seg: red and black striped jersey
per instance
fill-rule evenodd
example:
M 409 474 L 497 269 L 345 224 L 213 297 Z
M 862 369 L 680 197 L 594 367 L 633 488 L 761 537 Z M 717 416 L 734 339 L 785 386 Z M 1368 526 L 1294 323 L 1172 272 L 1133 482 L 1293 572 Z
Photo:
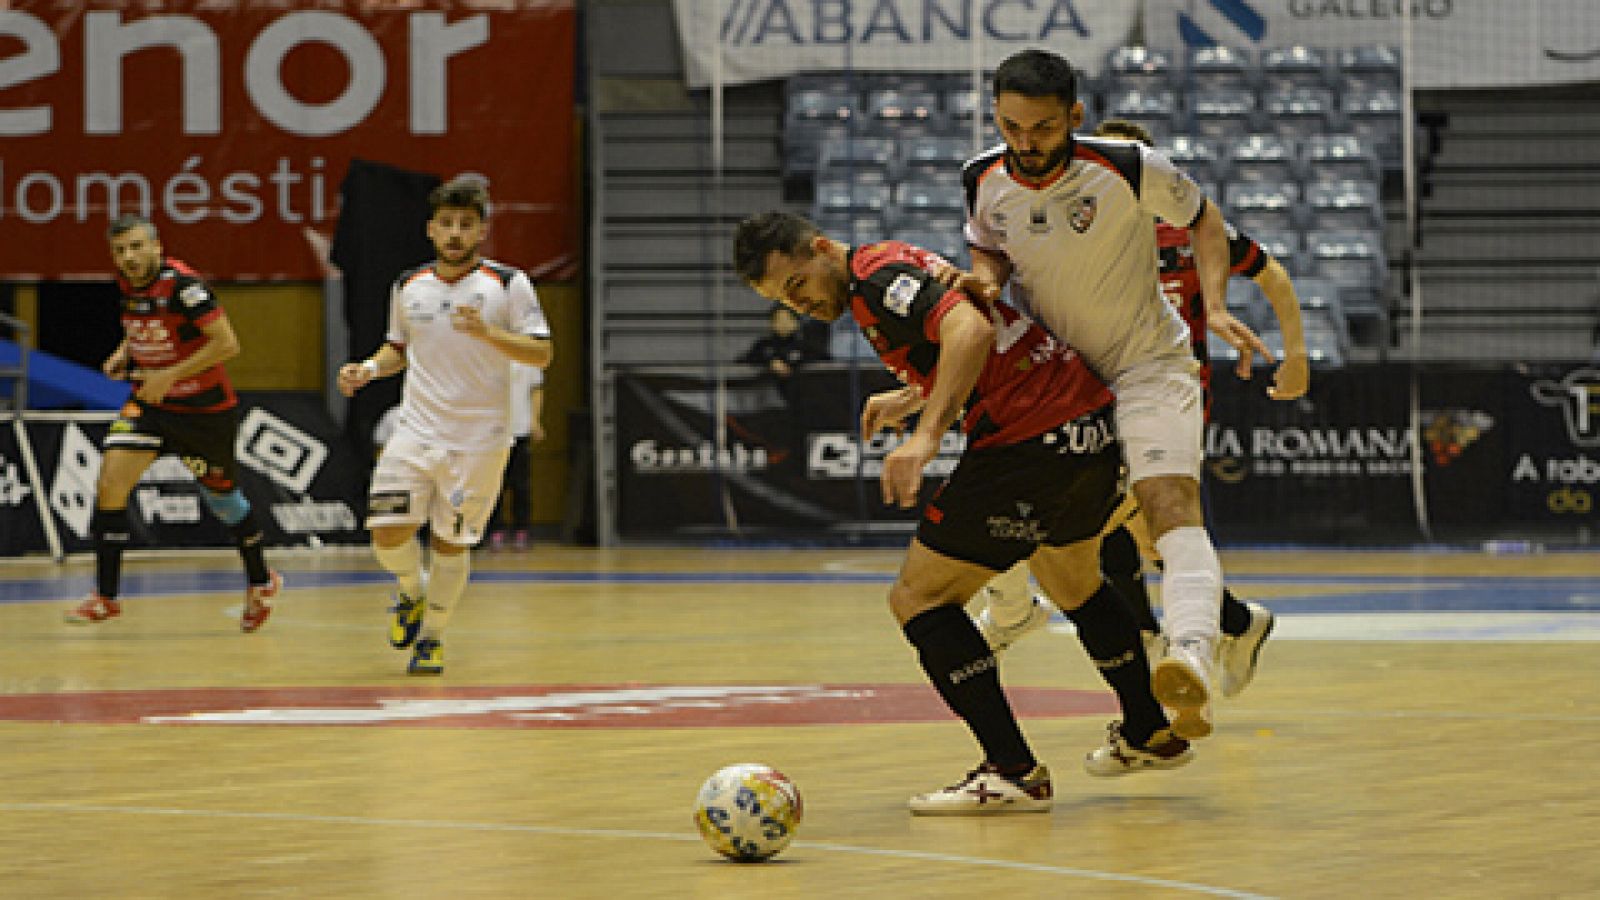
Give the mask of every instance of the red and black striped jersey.
M 995 327 L 996 343 L 966 405 L 963 426 L 972 447 L 1000 446 L 1022 442 L 1112 402 L 1110 391 L 1075 352 L 1030 319 L 1003 302 L 979 305 Z M 962 292 L 946 289 L 931 276 L 929 267 L 941 258 L 927 251 L 894 240 L 854 248 L 849 256 L 851 314 L 883 362 L 898 378 L 928 394 L 937 376 L 940 320 L 958 303 L 977 303 Z
M 1193 253 L 1191 230 L 1157 220 L 1156 227 L 1160 280 L 1164 296 L 1183 318 L 1189 329 L 1194 352 L 1201 365 L 1201 375 L 1203 386 L 1209 389 L 1211 370 L 1207 341 L 1207 316 Z M 1251 278 L 1260 273 L 1266 264 L 1269 255 L 1253 239 L 1228 223 L 1226 229 L 1228 238 L 1230 275 Z
M 146 286 L 135 289 L 122 277 L 117 278 L 122 294 L 121 321 L 134 369 L 159 369 L 171 367 L 193 356 L 208 340 L 201 329 L 226 315 L 209 288 L 194 270 L 176 259 L 166 258 L 157 276 Z M 233 408 L 238 400 L 223 365 L 218 364 L 176 382 L 157 408 L 177 412 L 217 412 Z

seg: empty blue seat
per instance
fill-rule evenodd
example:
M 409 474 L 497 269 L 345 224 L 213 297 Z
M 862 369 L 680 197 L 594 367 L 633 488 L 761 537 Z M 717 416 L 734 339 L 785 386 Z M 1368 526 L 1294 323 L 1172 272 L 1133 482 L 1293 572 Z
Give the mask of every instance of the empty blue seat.
M 1378 184 L 1370 181 L 1313 182 L 1306 188 L 1305 199 L 1310 218 L 1306 224 L 1309 229 L 1323 231 L 1348 230 L 1380 230 L 1383 224 Z
M 895 239 L 936 253 L 948 261 L 964 268 L 968 263 L 966 244 L 959 230 L 943 229 L 931 229 L 920 227 L 898 228 L 893 235 Z
M 1352 324 L 1358 319 L 1386 319 L 1386 305 L 1384 298 L 1388 275 L 1381 233 L 1374 231 L 1315 231 L 1307 234 L 1307 247 L 1312 274 L 1328 279 L 1338 286 L 1341 305 Z
M 951 218 L 963 215 L 965 211 L 965 190 L 957 177 L 908 179 L 897 186 L 894 196 L 896 210 L 893 220 L 904 225 L 913 225 L 932 216 Z
M 852 245 L 871 243 L 885 239 L 890 233 L 883 213 L 870 211 L 846 211 L 841 213 L 820 212 L 814 216 L 813 222 L 825 235 Z
M 1225 88 L 1243 88 L 1254 90 L 1259 82 L 1259 68 L 1255 59 L 1249 51 L 1239 48 L 1223 45 L 1202 46 L 1189 49 L 1184 77 L 1192 89 L 1205 90 Z
M 1249 233 L 1277 230 L 1293 230 L 1299 227 L 1300 216 L 1297 203 L 1297 187 L 1292 182 L 1232 182 L 1225 191 L 1225 217 Z
M 1370 45 L 1345 48 L 1336 53 L 1336 63 L 1341 91 L 1360 90 L 1382 90 L 1399 91 L 1402 87 L 1402 62 L 1399 50 L 1395 47 L 1383 45 Z
M 1276 92 L 1299 87 L 1330 88 L 1336 84 L 1337 78 L 1332 59 L 1320 49 L 1304 45 L 1293 45 L 1265 50 L 1261 56 L 1262 87 L 1265 92 Z
M 1274 132 L 1292 140 L 1303 141 L 1311 135 L 1327 133 L 1336 129 L 1336 109 L 1332 93 L 1324 87 L 1296 87 L 1268 95 L 1263 103 L 1267 122 Z
M 1228 158 L 1219 151 L 1217 142 L 1208 139 L 1183 135 L 1178 135 L 1158 143 L 1158 149 L 1180 168 L 1198 182 L 1220 182 L 1228 180 L 1231 169 Z
M 1303 156 L 1306 177 L 1313 181 L 1327 182 L 1350 181 L 1379 181 L 1381 177 L 1381 166 L 1375 153 L 1355 134 L 1313 135 L 1305 141 Z
M 942 121 L 943 116 L 938 95 L 933 90 L 879 89 L 870 92 L 867 97 L 867 116 L 869 121 L 875 123 L 937 123 Z
M 1282 136 L 1275 134 L 1248 134 L 1232 139 L 1228 145 L 1228 155 L 1232 180 L 1250 182 L 1292 182 L 1298 180 L 1301 174 L 1299 158 L 1295 146 Z
M 830 141 L 823 147 L 818 164 L 818 179 L 851 179 L 875 182 L 889 182 L 896 159 L 895 143 L 890 139 L 869 137 L 853 137 Z
M 1226 304 L 1229 311 L 1236 318 L 1254 330 L 1260 331 L 1274 320 L 1271 306 L 1261 289 L 1253 280 L 1242 278 L 1231 278 L 1227 284 Z
M 1402 154 L 1402 102 L 1398 91 L 1379 88 L 1346 91 L 1341 100 L 1341 110 L 1346 130 L 1356 135 L 1375 151 L 1385 168 L 1399 168 Z
M 1115 47 L 1108 53 L 1104 73 L 1109 87 L 1134 88 L 1145 90 L 1155 90 L 1167 88 L 1175 82 L 1175 66 L 1171 57 L 1164 51 L 1134 46 Z
M 887 216 L 892 200 L 890 186 L 886 183 L 865 182 L 857 179 L 832 178 L 818 180 L 815 192 L 815 216 L 819 218 L 831 215 L 849 216 L 853 217 L 863 213 L 873 213 L 879 216 Z
M 964 162 L 974 154 L 970 139 L 954 136 L 933 136 L 897 143 L 897 164 L 901 177 L 914 177 L 919 175 L 955 173 L 958 177 Z
M 786 98 L 785 117 L 786 122 L 826 121 L 845 122 L 860 118 L 861 111 L 859 99 L 855 92 L 833 87 L 816 87 L 791 90 Z
M 835 120 L 798 120 L 789 122 L 785 126 L 782 140 L 783 152 L 783 168 L 786 175 L 810 175 L 816 171 L 824 146 L 831 142 L 845 139 L 849 136 L 851 128 L 849 124 Z
M 1261 131 L 1254 91 L 1241 87 L 1212 88 L 1200 89 L 1190 95 L 1190 115 L 1192 133 L 1211 139 L 1219 140 Z

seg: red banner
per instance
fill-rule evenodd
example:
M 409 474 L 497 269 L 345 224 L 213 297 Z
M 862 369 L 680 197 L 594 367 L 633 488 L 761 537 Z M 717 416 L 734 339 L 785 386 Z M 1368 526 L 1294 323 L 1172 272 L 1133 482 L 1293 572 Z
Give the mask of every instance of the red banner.
M 575 14 L 571 0 L 489 0 L 445 3 L 252 0 L 169 0 L 68 3 L 50 1 L 0 5 L 0 279 L 102 276 L 111 272 L 104 227 L 117 212 L 144 212 L 156 222 L 169 251 L 194 263 L 207 277 L 228 280 L 323 278 L 321 247 L 337 222 L 339 184 L 352 157 L 446 177 L 469 170 L 489 177 L 494 202 L 489 253 L 515 265 L 548 274 L 573 265 L 581 216 L 574 206 L 573 106 Z

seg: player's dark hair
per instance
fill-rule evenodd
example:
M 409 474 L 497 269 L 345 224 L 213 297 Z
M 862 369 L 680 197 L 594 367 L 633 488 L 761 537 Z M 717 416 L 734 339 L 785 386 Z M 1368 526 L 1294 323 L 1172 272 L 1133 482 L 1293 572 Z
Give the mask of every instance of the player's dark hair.
M 1097 136 L 1118 138 L 1138 142 L 1148 147 L 1153 145 L 1153 140 L 1149 131 L 1137 123 L 1118 118 L 1107 118 L 1100 123 L 1093 133 Z
M 428 199 L 432 213 L 436 215 L 441 208 L 473 209 L 483 218 L 487 219 L 489 212 L 489 194 L 486 181 L 480 176 L 472 175 L 459 175 L 435 188 L 430 194 Z
M 1030 98 L 1057 96 L 1068 110 L 1076 103 L 1076 75 L 1070 62 L 1060 55 L 1040 49 L 1028 49 L 1012 55 L 1002 62 L 993 74 L 993 91 L 996 97 L 1005 92 L 1017 93 Z
M 801 254 L 813 238 L 820 233 L 816 226 L 802 216 L 782 211 L 770 211 L 747 218 L 739 224 L 734 235 L 733 254 L 735 271 L 747 282 L 754 285 L 765 276 L 768 255 L 774 250 L 789 255 Z
M 152 239 L 159 239 L 159 233 L 154 223 L 147 217 L 132 213 L 126 213 L 119 216 L 110 223 L 107 230 L 107 239 L 113 239 L 141 226 L 147 228 Z

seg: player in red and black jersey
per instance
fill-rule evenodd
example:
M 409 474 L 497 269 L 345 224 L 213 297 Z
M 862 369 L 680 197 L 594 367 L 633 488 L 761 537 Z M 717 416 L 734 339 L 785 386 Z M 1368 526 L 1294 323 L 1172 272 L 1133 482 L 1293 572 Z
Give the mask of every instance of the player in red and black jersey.
M 186 264 L 164 256 L 155 225 L 143 217 L 125 214 L 112 223 L 108 235 L 123 297 L 121 317 L 125 338 L 102 366 L 109 377 L 132 380 L 135 389 L 106 436 L 91 528 L 97 563 L 97 586 L 87 599 L 65 614 L 69 623 L 95 623 L 121 614 L 118 595 L 122 552 L 131 537 L 126 504 L 133 487 L 150 464 L 164 452 L 178 456 L 201 483 L 208 506 L 232 533 L 245 566 L 247 589 L 240 625 L 245 633 L 257 630 L 271 613 L 270 599 L 278 592 L 282 580 L 264 562 L 261 529 L 238 483 L 235 443 L 239 425 L 237 399 L 222 363 L 238 354 L 239 345 L 230 323 L 209 287 Z
M 832 321 L 848 312 L 885 363 L 907 385 L 869 398 L 860 417 L 865 438 L 886 427 L 902 430 L 911 416 L 921 414 L 907 438 L 885 458 L 881 486 L 884 502 L 911 508 L 942 436 L 961 415 L 969 442 L 954 472 L 927 503 L 889 602 L 927 674 L 951 709 L 967 723 L 986 753 L 983 763 L 955 785 L 910 800 L 917 814 L 970 814 L 1042 810 L 1050 807 L 1050 777 L 1026 744 L 999 684 L 994 653 L 964 610 L 967 599 L 995 574 L 1026 558 L 1040 582 L 1077 626 L 1078 635 L 1124 707 L 1124 732 L 1169 768 L 1193 758 L 1186 742 L 1172 736 L 1165 713 L 1152 695 L 1147 664 L 1132 617 L 1098 573 L 1098 539 L 1121 503 L 1120 455 L 1112 427 L 1110 391 L 1073 351 L 1026 317 L 1002 303 L 981 302 L 940 285 L 929 270 L 944 262 L 934 254 L 894 241 L 854 248 L 828 238 L 802 217 L 775 211 L 743 221 L 735 235 L 735 265 L 742 277 L 764 296 L 817 319 Z

